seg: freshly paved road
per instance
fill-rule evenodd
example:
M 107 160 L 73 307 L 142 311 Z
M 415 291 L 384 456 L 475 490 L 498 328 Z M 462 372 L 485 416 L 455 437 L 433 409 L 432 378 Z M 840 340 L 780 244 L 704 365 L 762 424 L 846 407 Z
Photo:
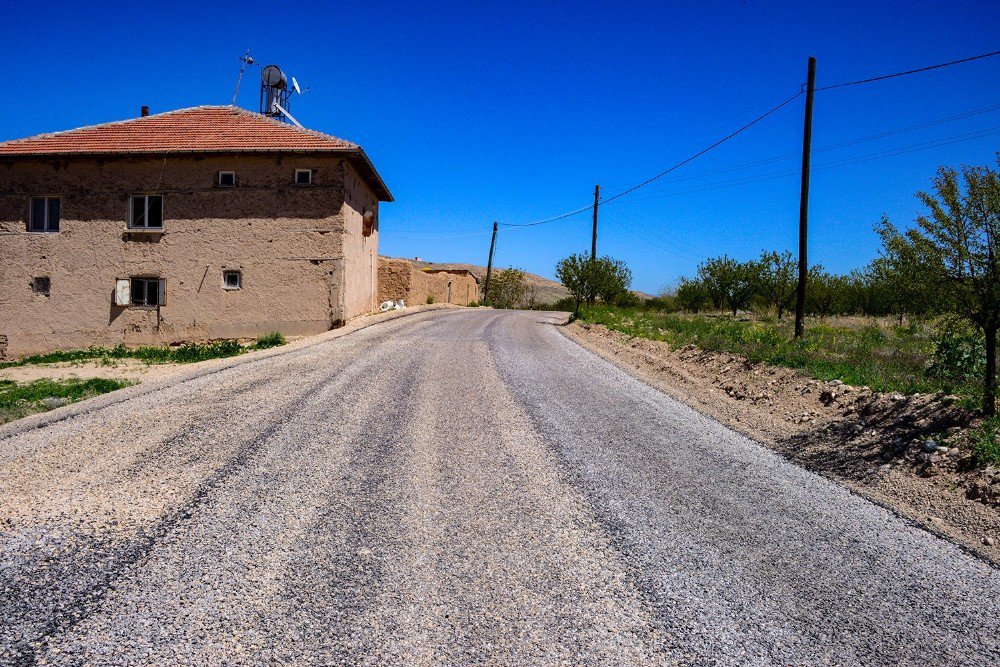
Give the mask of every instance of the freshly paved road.
M 339 338 L 182 382 L 20 434 L 0 429 L 0 664 L 510 664 L 780 664 L 1000 664 L 1000 573 L 957 547 L 786 461 L 630 377 L 562 336 L 551 314 L 450 310 L 405 317 Z

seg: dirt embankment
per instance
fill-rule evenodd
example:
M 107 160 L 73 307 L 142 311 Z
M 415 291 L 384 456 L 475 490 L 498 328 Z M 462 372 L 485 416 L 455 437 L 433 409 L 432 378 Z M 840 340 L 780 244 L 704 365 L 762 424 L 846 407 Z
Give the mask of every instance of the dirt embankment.
M 705 352 L 692 345 L 673 350 L 664 342 L 633 338 L 598 325 L 575 323 L 564 327 L 565 334 L 650 384 L 817 473 L 833 479 L 937 533 L 943 534 L 994 562 L 1000 564 L 1000 469 L 977 469 L 962 434 L 975 423 L 972 415 L 940 395 L 879 394 L 863 387 L 813 380 L 791 369 L 751 363 L 735 354 Z

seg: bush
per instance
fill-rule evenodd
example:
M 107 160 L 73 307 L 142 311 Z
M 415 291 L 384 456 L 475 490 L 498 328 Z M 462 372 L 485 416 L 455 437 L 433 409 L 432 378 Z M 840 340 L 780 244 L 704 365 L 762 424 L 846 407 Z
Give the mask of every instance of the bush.
M 431 294 L 427 296 L 426 303 L 429 304 L 434 304 L 436 301 L 436 297 L 432 294 Z
M 256 340 L 254 347 L 257 349 L 264 349 L 283 345 L 287 343 L 287 339 L 279 332 L 272 332 L 260 335 Z
M 985 338 L 982 333 L 956 323 L 950 323 L 939 334 L 934 342 L 935 347 L 927 375 L 940 380 L 957 383 L 973 381 L 983 376 L 985 365 Z
M 474 308 L 479 307 L 479 305 L 480 305 L 478 301 L 473 301 L 466 305 L 469 307 L 473 307 Z
M 972 448 L 974 459 L 979 466 L 1000 465 L 1000 417 L 995 417 L 984 421 L 982 425 L 972 433 Z

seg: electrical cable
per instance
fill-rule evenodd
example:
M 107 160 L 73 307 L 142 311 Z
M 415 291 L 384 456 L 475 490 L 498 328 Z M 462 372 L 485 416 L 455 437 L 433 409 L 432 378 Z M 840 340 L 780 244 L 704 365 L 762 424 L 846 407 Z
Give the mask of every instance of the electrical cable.
M 904 71 L 878 76 L 860 80 L 836 84 L 814 88 L 816 92 L 851 86 L 859 85 L 933 70 L 996 56 L 1000 54 L 1000 50 L 938 64 Z

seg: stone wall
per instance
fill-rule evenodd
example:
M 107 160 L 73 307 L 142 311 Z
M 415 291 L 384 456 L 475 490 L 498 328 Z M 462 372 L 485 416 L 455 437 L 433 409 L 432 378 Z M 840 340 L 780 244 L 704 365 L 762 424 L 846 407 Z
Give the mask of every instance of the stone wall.
M 366 207 L 377 212 L 372 194 L 345 160 L 330 156 L 232 156 L 207 157 L 24 159 L 0 159 L 0 335 L 8 345 L 0 352 L 9 358 L 52 350 L 116 344 L 156 344 L 227 337 L 251 337 L 274 330 L 291 335 L 318 333 L 374 308 L 374 285 L 378 235 L 361 236 L 361 215 Z M 115 307 L 113 295 L 116 278 L 159 277 L 166 281 L 166 303 L 155 307 Z M 128 230 L 128 196 L 139 193 L 163 194 L 163 231 Z M 58 233 L 27 232 L 30 196 L 58 196 L 61 200 L 61 225 Z M 223 270 L 242 271 L 242 289 L 223 289 Z M 314 185 L 294 186 L 294 169 L 314 169 Z M 218 171 L 236 171 L 237 187 L 218 187 Z M 31 285 L 34 277 L 50 278 L 50 295 L 35 294 Z
M 433 296 L 436 303 L 450 303 L 458 305 L 466 305 L 479 299 L 478 283 L 472 275 L 465 271 L 429 270 L 420 270 L 405 260 L 380 257 L 378 267 L 378 302 L 403 299 L 407 305 L 427 304 L 428 297 Z

